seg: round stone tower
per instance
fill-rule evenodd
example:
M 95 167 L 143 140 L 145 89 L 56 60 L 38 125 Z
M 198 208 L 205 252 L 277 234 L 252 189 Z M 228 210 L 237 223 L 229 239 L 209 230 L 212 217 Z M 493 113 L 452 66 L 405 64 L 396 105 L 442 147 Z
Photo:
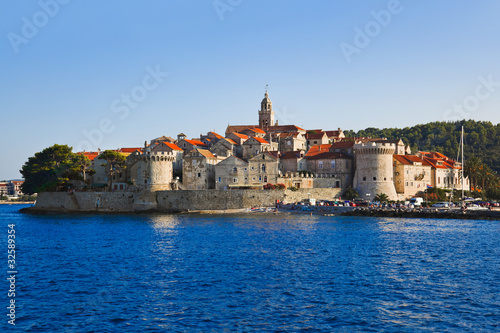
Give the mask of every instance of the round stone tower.
M 353 184 L 360 197 L 372 202 L 377 195 L 383 193 L 387 195 L 389 200 L 398 200 L 393 180 L 393 158 L 396 148 L 394 144 L 388 143 L 381 143 L 370 142 L 353 145 L 356 162 L 355 174 Z
M 151 191 L 155 191 L 170 190 L 173 179 L 173 165 L 174 157 L 172 153 L 164 152 L 160 152 L 158 153 L 151 153 L 148 163 L 150 176 L 148 189 Z
M 156 152 L 154 153 L 136 153 L 131 160 L 131 164 L 129 168 L 130 176 L 136 186 L 141 189 L 145 189 L 151 191 L 155 191 L 170 190 L 173 179 L 173 163 L 175 158 L 172 153 L 166 152 Z

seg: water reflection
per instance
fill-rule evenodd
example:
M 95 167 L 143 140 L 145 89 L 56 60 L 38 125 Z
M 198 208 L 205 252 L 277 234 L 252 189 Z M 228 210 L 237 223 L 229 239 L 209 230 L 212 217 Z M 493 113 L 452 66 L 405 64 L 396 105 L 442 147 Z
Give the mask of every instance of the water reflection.
M 151 224 L 154 229 L 158 232 L 163 233 L 170 233 L 174 232 L 176 228 L 180 225 L 181 221 L 178 216 L 174 215 L 152 215 L 150 218 Z

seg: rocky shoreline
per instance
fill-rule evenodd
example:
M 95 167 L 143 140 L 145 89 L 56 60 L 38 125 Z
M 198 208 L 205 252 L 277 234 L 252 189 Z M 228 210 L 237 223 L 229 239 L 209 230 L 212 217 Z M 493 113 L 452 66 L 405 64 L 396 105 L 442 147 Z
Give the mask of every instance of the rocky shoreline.
M 381 217 L 413 218 L 427 218 L 450 219 L 463 219 L 486 220 L 500 220 L 500 210 L 471 210 L 449 209 L 436 209 L 428 208 L 406 209 L 384 208 L 356 208 L 351 211 L 347 211 L 341 214 L 343 216 L 358 216 Z

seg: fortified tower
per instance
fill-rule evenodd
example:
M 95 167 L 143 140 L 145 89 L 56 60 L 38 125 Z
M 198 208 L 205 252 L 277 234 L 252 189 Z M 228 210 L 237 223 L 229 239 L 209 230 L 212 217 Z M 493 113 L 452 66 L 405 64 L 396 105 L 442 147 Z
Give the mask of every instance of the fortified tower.
M 172 190 L 173 174 L 173 164 L 175 157 L 173 153 L 169 152 L 158 152 L 152 153 L 148 152 L 142 153 L 137 152 L 131 157 L 130 174 L 131 180 L 138 188 L 153 191 Z
M 265 96 L 261 103 L 261 109 L 259 112 L 259 128 L 266 130 L 268 126 L 273 126 L 274 124 L 274 112 L 272 109 L 272 103 L 270 99 L 269 98 L 267 90 L 266 91 Z
M 383 143 L 367 142 L 369 143 L 353 144 L 356 162 L 356 169 L 353 182 L 353 186 L 356 190 L 361 198 L 371 201 L 379 194 L 383 193 L 387 195 L 389 200 L 398 200 L 393 180 L 393 158 L 396 148 L 395 144 L 391 143 Z

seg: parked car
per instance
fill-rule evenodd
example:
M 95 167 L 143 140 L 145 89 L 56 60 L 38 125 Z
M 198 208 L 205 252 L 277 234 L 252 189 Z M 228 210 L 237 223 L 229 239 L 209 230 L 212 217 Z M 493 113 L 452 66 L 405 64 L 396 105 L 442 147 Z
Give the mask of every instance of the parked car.
M 445 202 L 438 202 L 440 203 L 433 204 L 432 207 L 437 208 L 447 208 L 449 207 L 449 203 Z
M 423 202 L 423 198 L 417 197 L 413 198 L 410 199 L 410 204 L 416 206 L 421 206 Z

